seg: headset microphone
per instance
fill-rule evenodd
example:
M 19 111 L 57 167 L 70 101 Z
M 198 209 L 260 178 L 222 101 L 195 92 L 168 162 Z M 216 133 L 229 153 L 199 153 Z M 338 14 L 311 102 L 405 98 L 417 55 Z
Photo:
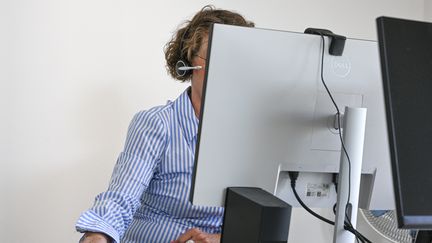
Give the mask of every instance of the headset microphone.
M 194 66 L 190 67 L 179 67 L 179 70 L 183 71 L 184 70 L 197 70 L 202 69 L 202 66 Z
M 188 66 L 183 60 L 179 60 L 176 64 L 176 71 L 177 75 L 181 77 L 185 75 L 192 70 L 197 70 L 202 69 L 202 66 Z

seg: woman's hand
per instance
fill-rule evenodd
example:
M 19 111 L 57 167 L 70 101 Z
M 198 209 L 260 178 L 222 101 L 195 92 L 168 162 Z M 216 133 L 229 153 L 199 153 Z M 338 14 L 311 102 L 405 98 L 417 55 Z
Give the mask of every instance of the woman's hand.
M 80 240 L 79 243 L 109 243 L 111 242 L 111 238 L 106 235 L 102 233 L 94 232 L 86 232 Z
M 220 243 L 220 239 L 221 235 L 219 234 L 210 234 L 203 232 L 196 228 L 192 228 L 183 234 L 176 240 L 171 242 L 172 243 L 185 243 L 189 240 L 191 240 L 195 243 Z

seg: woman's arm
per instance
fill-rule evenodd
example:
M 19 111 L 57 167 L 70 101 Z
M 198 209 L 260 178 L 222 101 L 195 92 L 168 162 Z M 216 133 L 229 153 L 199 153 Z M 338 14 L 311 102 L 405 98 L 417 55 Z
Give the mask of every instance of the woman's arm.
M 154 170 L 164 150 L 166 141 L 166 129 L 161 119 L 153 109 L 149 111 L 141 112 L 136 115 L 130 124 L 124 150 L 120 155 L 115 166 L 107 192 L 100 193 L 96 198 L 93 207 L 81 215 L 76 225 L 76 229 L 80 232 L 102 232 L 111 237 L 114 241 L 118 243 L 126 231 L 133 219 L 133 215 L 140 205 L 140 197 L 149 184 L 154 172 Z

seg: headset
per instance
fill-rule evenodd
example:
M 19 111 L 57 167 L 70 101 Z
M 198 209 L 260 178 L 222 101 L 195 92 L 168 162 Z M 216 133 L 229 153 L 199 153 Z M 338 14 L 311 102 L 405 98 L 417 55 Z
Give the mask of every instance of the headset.
M 189 75 L 192 71 L 193 70 L 197 70 L 202 69 L 202 66 L 191 66 L 191 65 L 187 60 L 187 58 L 184 58 L 182 54 L 183 45 L 185 36 L 187 35 L 189 31 L 189 27 L 188 27 L 185 32 L 184 32 L 180 41 L 180 47 L 179 51 L 180 55 L 180 59 L 177 62 L 175 67 L 176 73 L 179 77 L 184 77 L 182 76 Z

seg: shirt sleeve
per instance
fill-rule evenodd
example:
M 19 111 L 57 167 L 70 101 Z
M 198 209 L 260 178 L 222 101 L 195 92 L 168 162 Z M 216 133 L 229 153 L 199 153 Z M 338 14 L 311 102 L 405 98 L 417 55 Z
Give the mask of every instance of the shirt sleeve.
M 77 231 L 82 232 L 88 231 L 93 232 L 102 232 L 110 236 L 115 242 L 119 242 L 132 220 L 134 214 L 140 205 L 140 198 L 143 192 L 148 186 L 153 174 L 155 168 L 160 159 L 166 145 L 166 130 L 164 124 L 155 112 L 149 111 L 144 111 L 135 115 L 129 127 L 124 150 L 120 153 L 109 184 L 108 190 L 96 196 L 93 207 L 83 213 L 78 220 L 76 224 Z

